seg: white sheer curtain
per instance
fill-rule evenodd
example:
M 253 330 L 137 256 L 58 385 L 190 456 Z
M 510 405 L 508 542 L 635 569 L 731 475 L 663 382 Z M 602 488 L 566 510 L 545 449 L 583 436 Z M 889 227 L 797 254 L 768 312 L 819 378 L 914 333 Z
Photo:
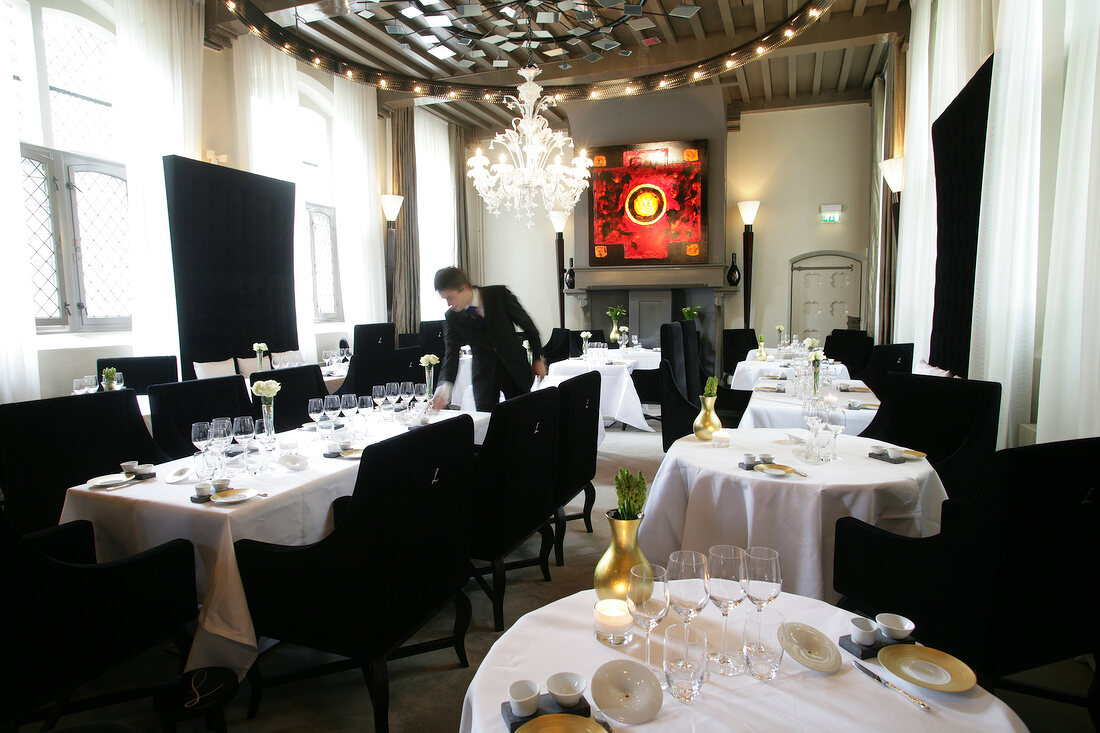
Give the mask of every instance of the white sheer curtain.
M 35 318 L 31 293 L 30 259 L 27 251 L 21 180 L 21 169 L 16 104 L 0 105 L 0 221 L 3 233 L 0 243 L 4 264 L 0 269 L 0 308 L 4 312 L 0 322 L 0 403 L 37 399 L 40 395 Z M 6 50 L 0 54 L 0 99 L 15 100 L 10 54 L 5 51 L 10 47 L 9 23 L 0 23 L 0 47 Z
M 1039 243 L 1041 112 L 1043 75 L 1042 8 L 1031 0 L 1002 0 L 992 72 L 977 247 L 969 378 L 999 382 L 1002 386 L 998 449 L 1016 444 L 1017 424 L 1031 422 L 1037 284 L 1036 277 Z
M 341 285 L 345 320 L 348 324 L 379 322 L 385 320 L 385 298 L 383 238 L 385 225 L 380 211 L 377 143 L 379 127 L 376 89 L 338 77 L 334 79 L 333 168 Z
M 1043 442 L 1100 435 L 1100 373 L 1098 369 L 1100 350 L 1100 218 L 1100 74 L 1100 5 L 1093 0 L 1068 0 L 1066 24 L 1066 75 L 1056 181 L 1049 275 L 1044 326 L 1044 357 L 1041 370 L 1037 438 Z
M 443 318 L 446 306 L 434 289 L 434 272 L 443 267 L 456 265 L 455 213 L 454 209 L 455 185 L 448 127 L 447 123 L 424 109 L 415 109 L 414 124 L 416 145 L 417 193 L 420 258 L 420 299 L 422 320 L 435 320 Z
M 936 252 L 936 217 L 935 174 L 932 153 L 931 125 L 967 82 L 992 50 L 992 0 L 972 0 L 935 3 L 931 0 L 911 0 L 911 24 L 907 71 L 905 153 L 905 183 L 899 221 L 897 278 L 895 301 L 895 342 L 914 342 L 914 362 L 928 359 L 934 299 Z
M 242 168 L 258 174 L 294 182 L 298 172 L 297 154 L 300 148 L 295 142 L 299 100 L 297 62 L 291 57 L 276 50 L 255 35 L 247 34 L 234 41 L 233 58 L 239 147 Z M 307 363 L 317 361 L 313 311 L 312 270 L 308 224 L 300 186 L 296 186 L 294 237 L 294 273 L 297 327 L 300 353 Z
M 116 36 L 120 61 L 118 93 L 120 136 L 128 183 L 129 217 L 134 293 L 131 311 L 134 354 L 176 354 L 180 351 L 162 156 L 170 154 L 198 158 L 201 147 L 202 61 L 204 31 L 204 4 L 199 0 L 116 0 Z

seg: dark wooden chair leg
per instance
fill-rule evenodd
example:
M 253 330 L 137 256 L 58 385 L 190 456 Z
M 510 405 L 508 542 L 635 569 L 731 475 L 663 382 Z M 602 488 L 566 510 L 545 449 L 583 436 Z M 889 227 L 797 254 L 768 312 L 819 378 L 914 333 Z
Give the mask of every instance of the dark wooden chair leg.
M 560 567 L 564 565 L 564 542 L 567 521 L 565 514 L 564 507 L 559 506 L 555 511 L 555 538 L 554 542 L 555 548 L 555 557 L 556 565 Z
M 588 482 L 584 489 L 585 499 L 583 509 L 583 520 L 588 534 L 593 532 L 591 513 L 596 499 L 596 492 L 592 483 Z
M 207 729 L 217 733 L 227 733 L 227 727 L 223 709 L 219 708 L 212 711 L 205 716 L 205 721 Z
M 462 590 L 458 590 L 454 596 L 455 610 L 455 621 L 453 629 L 454 643 L 454 648 L 462 667 L 468 667 L 469 665 L 464 645 L 465 636 L 471 623 L 472 613 L 472 606 L 469 599 Z
M 250 686 L 250 692 L 249 705 L 247 715 L 248 720 L 254 719 L 258 713 L 262 695 L 263 682 L 258 660 L 256 660 L 249 669 L 246 676 Z
M 542 540 L 539 557 L 539 563 L 545 581 L 549 582 L 551 579 L 549 567 L 549 557 L 554 544 L 554 533 L 548 521 L 540 526 L 539 530 Z
M 501 632 L 504 628 L 504 621 L 503 602 L 506 585 L 506 580 L 505 563 L 503 557 L 494 558 L 492 565 L 493 573 L 492 596 L 494 623 L 494 629 Z
M 375 732 L 380 733 L 388 733 L 388 716 L 389 696 L 387 662 L 383 655 L 370 660 L 362 668 L 374 710 Z

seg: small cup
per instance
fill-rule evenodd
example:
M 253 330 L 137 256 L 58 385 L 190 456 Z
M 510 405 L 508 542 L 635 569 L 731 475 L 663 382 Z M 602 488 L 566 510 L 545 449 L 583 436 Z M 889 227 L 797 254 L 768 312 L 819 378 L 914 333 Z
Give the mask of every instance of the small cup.
M 280 437 L 278 443 L 280 451 L 285 454 L 297 454 L 298 443 L 297 439 L 292 437 Z
M 763 454 L 758 454 L 756 457 L 758 462 L 763 463 L 770 464 L 774 463 L 774 455 L 765 453 Z
M 154 464 L 148 463 L 144 464 L 138 464 L 136 467 L 134 472 L 139 475 L 149 475 L 154 473 Z
M 195 495 L 198 497 L 207 497 L 211 495 L 212 488 L 210 483 L 204 482 L 200 482 L 195 485 Z
M 339 446 L 340 450 L 349 450 L 352 446 L 352 440 L 343 440 L 339 442 Z
M 887 453 L 887 449 L 884 445 L 871 445 L 870 452 L 873 454 L 878 455 L 882 455 Z
M 904 457 L 904 449 L 895 447 L 889 447 L 885 450 L 890 459 L 895 460 L 900 459 Z
M 887 637 L 896 640 L 901 640 L 910 636 L 915 629 L 915 624 L 910 620 L 897 614 L 889 613 L 881 613 L 876 616 L 875 620 L 882 631 Z
M 848 401 L 848 405 L 849 409 L 854 410 L 858 410 L 861 406 L 861 402 L 857 399 L 853 399 Z
M 210 483 L 215 492 L 223 491 L 229 488 L 230 483 L 230 479 L 226 478 L 214 478 Z
M 532 680 L 521 680 L 511 684 L 509 688 L 509 703 L 513 714 L 520 718 L 525 718 L 534 715 L 538 708 L 539 696 L 539 685 Z
M 138 461 L 128 461 L 120 463 L 120 467 L 124 473 L 135 473 L 139 463 Z
M 855 617 L 850 620 L 850 626 L 849 626 L 851 638 L 854 643 L 863 646 L 869 646 L 873 644 L 875 640 L 876 623 L 867 618 L 859 617 Z
M 750 466 L 754 465 L 758 462 L 756 454 L 744 453 L 742 459 L 745 466 Z
M 556 703 L 564 708 L 572 707 L 578 704 L 581 696 L 586 688 L 586 681 L 584 677 L 578 674 L 569 672 L 561 672 L 548 677 L 546 684 L 548 691 Z

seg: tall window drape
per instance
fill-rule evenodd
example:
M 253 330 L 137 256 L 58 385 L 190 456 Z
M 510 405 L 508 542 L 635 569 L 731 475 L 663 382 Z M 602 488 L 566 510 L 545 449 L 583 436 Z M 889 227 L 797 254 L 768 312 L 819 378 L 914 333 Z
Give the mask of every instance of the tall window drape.
M 420 318 L 419 285 L 419 220 L 417 195 L 418 177 L 416 167 L 417 162 L 414 111 L 410 106 L 395 110 L 392 117 L 392 146 L 393 192 L 404 197 L 403 207 L 396 223 L 396 243 L 393 300 L 393 319 L 399 333 L 414 333 L 418 331 Z
M 169 154 L 198 158 L 201 150 L 202 62 L 204 31 L 204 3 L 199 0 L 116 0 L 116 34 L 120 63 L 117 92 L 119 130 L 128 183 L 133 299 L 131 310 L 134 355 L 179 353 L 177 318 L 162 157 Z
M 385 321 L 384 253 L 383 249 L 384 225 L 377 196 L 381 188 L 378 181 L 377 140 L 379 124 L 377 114 L 377 94 L 376 89 L 338 77 L 334 79 L 333 168 L 340 267 L 345 320 L 350 324 Z
M 873 81 L 871 105 L 872 121 L 870 167 L 868 174 L 870 179 L 869 192 L 869 255 L 866 270 L 868 277 L 866 319 L 861 325 L 874 338 L 881 318 L 880 308 L 883 280 L 883 251 L 889 244 L 889 236 L 885 230 L 886 221 L 883 208 L 884 183 L 878 162 L 884 158 L 884 140 L 886 96 L 886 84 L 883 78 L 878 77 Z
M 418 208 L 420 312 L 424 320 L 437 320 L 443 317 L 446 305 L 434 290 L 434 274 L 439 268 L 456 265 L 456 240 L 455 181 L 448 124 L 431 112 L 418 108 L 414 110 L 417 180 L 416 192 Z
M 467 189 L 467 159 L 468 135 L 464 128 L 453 124 L 449 127 L 454 187 L 456 238 L 456 253 L 455 258 L 456 266 L 465 271 L 473 282 L 481 282 L 480 271 L 474 272 L 474 259 L 472 255 L 468 224 Z

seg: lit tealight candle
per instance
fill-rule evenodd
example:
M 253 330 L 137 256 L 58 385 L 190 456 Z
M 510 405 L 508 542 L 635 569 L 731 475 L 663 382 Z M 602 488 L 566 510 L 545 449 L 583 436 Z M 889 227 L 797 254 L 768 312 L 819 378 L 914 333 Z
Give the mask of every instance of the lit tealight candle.
M 714 447 L 719 447 L 721 448 L 728 447 L 730 443 L 730 433 L 723 429 L 715 431 L 712 435 L 712 440 Z
M 628 644 L 633 638 L 633 620 L 630 614 L 626 601 L 618 599 L 604 599 L 596 603 L 594 607 L 594 626 L 596 635 L 599 640 L 615 645 Z

